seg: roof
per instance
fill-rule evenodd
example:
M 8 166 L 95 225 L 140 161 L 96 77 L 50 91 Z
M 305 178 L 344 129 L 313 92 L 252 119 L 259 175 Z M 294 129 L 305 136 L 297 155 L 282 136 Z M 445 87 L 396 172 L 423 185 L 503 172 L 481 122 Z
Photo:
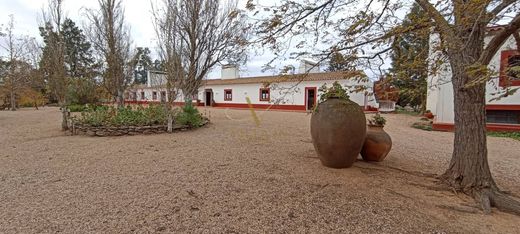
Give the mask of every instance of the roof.
M 242 84 L 256 84 L 260 83 L 265 84 L 287 82 L 312 81 L 320 81 L 343 80 L 352 79 L 366 76 L 363 71 L 347 71 L 345 72 L 332 72 L 310 73 L 306 74 L 284 75 L 268 76 L 250 77 L 231 79 L 208 79 L 203 81 L 203 85 L 219 85 Z
M 312 73 L 304 74 L 284 75 L 268 76 L 248 77 L 232 79 L 207 79 L 202 81 L 202 86 L 215 85 L 221 85 L 244 84 L 263 84 L 267 86 L 272 83 L 292 82 L 311 81 L 325 81 L 346 80 L 351 79 L 362 78 L 366 76 L 363 71 L 345 71 L 343 72 L 330 72 Z M 149 88 L 146 84 L 140 84 L 136 85 L 132 85 L 131 89 L 144 89 Z M 150 88 L 157 88 L 163 87 L 166 85 L 157 85 Z

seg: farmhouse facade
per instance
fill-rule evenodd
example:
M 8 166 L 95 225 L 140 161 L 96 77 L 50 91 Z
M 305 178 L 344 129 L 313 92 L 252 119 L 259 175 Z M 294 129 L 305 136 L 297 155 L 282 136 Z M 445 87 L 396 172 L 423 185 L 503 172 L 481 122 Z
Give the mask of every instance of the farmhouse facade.
M 496 74 L 486 83 L 486 94 L 487 124 L 488 130 L 497 131 L 520 131 L 520 90 L 517 92 L 510 92 L 520 87 L 520 72 L 510 68 L 520 66 L 520 54 L 518 42 L 511 36 L 502 46 L 499 51 L 495 54 L 488 67 L 488 68 Z M 448 63 L 443 63 L 440 67 L 436 67 L 437 72 L 431 74 L 428 78 L 427 109 L 431 111 L 434 115 L 433 129 L 440 130 L 450 131 L 454 129 L 454 104 L 453 87 L 451 81 L 451 70 Z M 430 38 L 430 51 L 429 58 L 432 65 L 440 53 L 431 49 L 437 47 L 439 40 L 438 35 L 433 34 Z M 495 33 L 502 29 L 499 27 L 489 29 L 489 34 Z M 489 42 L 492 37 L 487 37 L 485 42 Z
M 350 99 L 358 104 L 366 110 L 374 110 L 377 106 L 371 94 L 371 83 L 361 79 L 365 74 L 361 72 L 321 72 L 317 69 L 303 64 L 300 68 L 300 73 L 288 75 L 249 77 L 240 78 L 237 66 L 222 66 L 221 79 L 210 79 L 204 80 L 196 95 L 192 98 L 193 102 L 200 106 L 234 108 L 246 108 L 301 111 L 309 111 L 315 106 L 320 97 L 319 88 L 326 83 L 329 87 L 336 81 L 350 90 Z M 169 100 L 165 88 L 166 81 L 163 73 L 157 72 L 149 72 L 148 84 L 133 87 L 127 91 L 126 103 L 144 104 L 165 102 Z M 184 98 L 182 94 L 173 101 L 178 104 L 184 103 Z

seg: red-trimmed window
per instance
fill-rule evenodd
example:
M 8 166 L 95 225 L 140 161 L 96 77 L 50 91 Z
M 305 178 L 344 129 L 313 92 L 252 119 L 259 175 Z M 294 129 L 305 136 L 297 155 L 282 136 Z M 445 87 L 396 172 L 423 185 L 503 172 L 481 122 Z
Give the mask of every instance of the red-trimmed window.
M 224 101 L 232 101 L 232 89 L 225 89 L 224 92 Z
M 130 97 L 132 101 L 137 101 L 137 92 L 133 91 L 131 93 L 131 97 Z
M 500 86 L 504 87 L 507 86 L 520 86 L 520 51 L 516 50 L 507 50 L 501 52 L 500 75 Z
M 143 91 L 141 91 L 141 100 L 145 100 L 146 99 L 145 92 Z
M 270 89 L 268 88 L 261 88 L 259 94 L 260 92 L 260 95 L 259 100 L 262 101 L 270 101 Z
M 152 100 L 157 100 L 157 93 L 158 92 L 154 91 L 152 93 Z

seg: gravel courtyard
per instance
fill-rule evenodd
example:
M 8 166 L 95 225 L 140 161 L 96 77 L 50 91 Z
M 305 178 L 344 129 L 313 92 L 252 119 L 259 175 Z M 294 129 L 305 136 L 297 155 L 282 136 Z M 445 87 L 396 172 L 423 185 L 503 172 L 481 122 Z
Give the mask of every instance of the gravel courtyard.
M 60 131 L 60 114 L 57 108 L 44 108 L 38 111 L 25 109 L 16 112 L 0 111 L 0 233 L 73 233 L 184 232 L 207 233 L 283 233 L 287 232 L 324 233 L 419 233 L 520 233 L 520 217 L 499 212 L 494 210 L 492 215 L 484 215 L 468 197 L 443 190 L 436 184 L 435 175 L 441 173 L 447 166 L 452 148 L 452 133 L 422 131 L 408 127 L 418 118 L 405 115 L 386 115 L 388 122 L 386 129 L 392 137 L 394 144 L 390 154 L 383 163 L 358 162 L 350 169 L 331 169 L 321 166 L 312 146 L 309 127 L 310 115 L 303 113 L 258 111 L 261 123 L 257 128 L 248 110 L 201 109 L 213 122 L 207 126 L 194 131 L 158 135 L 105 138 L 66 135 Z M 520 142 L 511 139 L 490 137 L 488 143 L 491 168 L 499 186 L 517 196 L 520 195 Z

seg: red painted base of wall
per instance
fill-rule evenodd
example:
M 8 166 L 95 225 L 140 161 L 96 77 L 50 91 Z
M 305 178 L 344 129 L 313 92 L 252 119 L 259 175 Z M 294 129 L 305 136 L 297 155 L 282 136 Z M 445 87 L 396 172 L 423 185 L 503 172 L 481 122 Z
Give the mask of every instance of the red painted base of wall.
M 501 132 L 515 132 L 520 131 L 520 124 L 487 124 L 487 129 L 488 131 Z M 433 123 L 432 129 L 438 131 L 447 131 L 451 132 L 454 131 L 454 124 L 448 123 Z
M 295 111 L 306 112 L 306 105 L 287 105 L 279 104 L 281 105 L 267 104 L 252 104 L 253 109 L 264 110 L 276 110 Z M 245 109 L 250 109 L 249 105 L 244 103 L 213 103 L 212 107 L 222 108 Z M 125 101 L 125 104 L 142 105 L 156 104 L 160 104 L 160 101 Z M 377 112 L 378 109 L 370 106 L 363 111 L 371 113 Z M 184 102 L 174 102 L 174 104 L 180 106 L 184 105 Z M 201 102 L 197 102 L 197 106 L 205 106 L 205 104 Z
M 125 101 L 125 104 L 138 105 L 142 105 L 157 104 L 161 104 L 161 102 L 159 101 Z M 174 105 L 181 106 L 182 106 L 186 103 L 182 102 L 174 102 Z M 199 102 L 195 102 L 193 103 L 197 105 L 195 106 L 204 106 L 204 103 Z M 114 103 L 110 103 L 108 104 L 112 104 Z
M 252 104 L 252 108 L 254 109 L 267 110 L 282 110 L 301 111 L 306 111 L 306 107 L 303 105 L 283 105 L 263 104 Z M 229 108 L 246 109 L 250 108 L 248 104 L 230 103 L 214 103 L 216 104 L 212 107 Z

